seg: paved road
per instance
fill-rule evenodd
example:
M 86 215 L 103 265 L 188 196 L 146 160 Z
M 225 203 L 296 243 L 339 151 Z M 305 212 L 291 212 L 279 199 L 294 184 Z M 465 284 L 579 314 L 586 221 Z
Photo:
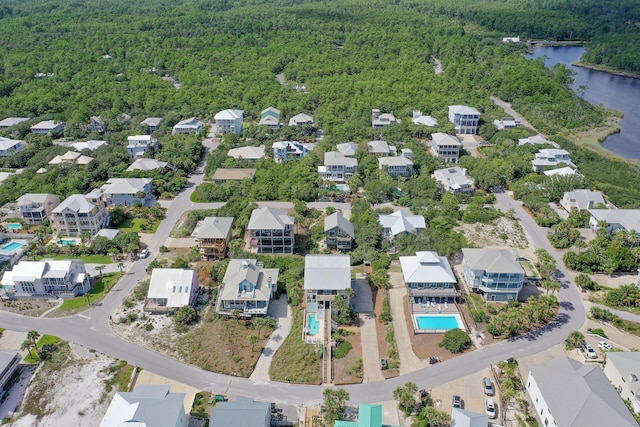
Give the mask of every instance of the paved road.
M 604 305 L 595 303 L 593 303 L 590 305 L 603 309 L 608 310 L 622 319 L 623 319 L 640 323 L 640 315 L 621 310 L 614 309 Z
M 538 132 L 526 119 L 511 107 L 511 104 L 504 101 L 494 96 L 489 97 L 496 105 L 500 107 L 508 114 L 514 118 L 520 121 L 522 124 L 536 132 Z
M 322 401 L 322 387 L 261 381 L 257 382 L 247 378 L 238 378 L 207 372 L 123 340 L 114 334 L 109 326 L 109 317 L 121 303 L 138 281 L 144 277 L 146 268 L 158 251 L 181 214 L 192 206 L 189 197 L 195 187 L 202 179 L 202 174 L 194 174 L 189 180 L 194 184 L 178 195 L 167 211 L 166 218 L 160 225 L 149 246 L 151 254 L 148 258 L 136 262 L 100 304 L 76 316 L 58 319 L 34 319 L 0 311 L 0 326 L 11 330 L 24 331 L 35 329 L 43 333 L 52 334 L 129 362 L 149 370 L 200 389 L 226 390 L 229 395 L 252 397 L 259 400 L 288 404 L 315 403 Z M 393 388 L 412 380 L 421 388 L 432 388 L 478 371 L 493 363 L 511 356 L 521 357 L 541 352 L 564 340 L 569 333 L 580 328 L 585 319 L 584 310 L 576 286 L 568 282 L 569 276 L 558 254 L 550 246 L 545 236 L 517 202 L 513 201 L 507 194 L 497 194 L 498 206 L 505 211 L 511 208 L 515 210 L 516 216 L 529 236 L 533 245 L 547 249 L 558 262 L 560 275 L 565 283 L 560 291 L 561 308 L 558 320 L 542 329 L 502 343 L 480 349 L 440 364 L 428 366 L 421 370 L 378 383 L 372 388 L 371 383 L 346 386 L 352 402 L 377 402 L 392 399 Z

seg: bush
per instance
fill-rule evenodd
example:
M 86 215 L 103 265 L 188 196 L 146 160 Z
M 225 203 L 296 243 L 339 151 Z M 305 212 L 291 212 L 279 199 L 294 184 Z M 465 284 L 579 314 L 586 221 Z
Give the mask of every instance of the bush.
M 439 346 L 445 348 L 451 352 L 456 353 L 460 352 L 469 347 L 471 343 L 471 339 L 468 333 L 460 329 L 452 329 L 445 333 L 442 340 L 439 344 Z
M 340 359 L 345 357 L 349 352 L 352 348 L 351 342 L 347 341 L 342 341 L 336 348 L 334 351 L 334 356 L 336 359 Z
M 473 312 L 473 320 L 477 323 L 486 323 L 489 319 L 487 314 L 482 310 L 477 310 Z
M 618 316 L 610 311 L 606 309 L 604 309 L 597 307 L 592 307 L 591 309 L 591 313 L 594 318 L 598 320 L 602 320 L 610 322 L 614 322 L 618 320 Z
M 606 338 L 608 338 L 607 337 L 604 331 L 600 328 L 596 328 L 591 331 L 592 334 L 602 336 L 600 337 Z
M 193 323 L 197 320 L 198 316 L 197 312 L 193 307 L 189 306 L 184 306 L 179 308 L 174 312 L 173 318 L 175 325 L 188 325 Z

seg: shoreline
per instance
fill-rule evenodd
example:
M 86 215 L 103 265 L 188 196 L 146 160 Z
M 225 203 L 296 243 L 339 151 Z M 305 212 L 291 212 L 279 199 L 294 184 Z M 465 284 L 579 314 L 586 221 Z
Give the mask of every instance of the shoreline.
M 580 62 L 579 60 L 571 64 L 574 66 L 591 70 L 603 72 L 614 75 L 636 79 L 640 79 L 640 74 L 636 74 L 631 72 L 617 70 L 604 66 Z

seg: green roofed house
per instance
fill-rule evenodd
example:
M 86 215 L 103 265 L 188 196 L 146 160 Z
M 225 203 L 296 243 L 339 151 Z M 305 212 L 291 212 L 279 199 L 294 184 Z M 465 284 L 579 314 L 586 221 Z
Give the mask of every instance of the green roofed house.
M 358 421 L 345 421 L 339 420 L 334 422 L 334 427 L 401 427 L 382 423 L 383 416 L 382 405 L 376 404 L 360 403 L 358 410 Z

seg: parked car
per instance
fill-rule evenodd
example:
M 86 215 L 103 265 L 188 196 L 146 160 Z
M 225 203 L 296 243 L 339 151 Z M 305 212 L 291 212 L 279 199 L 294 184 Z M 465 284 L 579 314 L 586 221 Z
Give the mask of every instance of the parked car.
M 485 400 L 485 414 L 491 419 L 495 419 L 497 415 L 495 414 L 497 413 L 495 404 L 492 398 L 488 396 Z
M 142 249 L 139 254 L 139 258 L 141 258 L 142 259 L 147 257 L 149 253 L 147 249 Z
M 385 370 L 388 369 L 388 364 L 386 359 L 381 359 L 381 370 Z
M 484 377 L 482 381 L 484 392 L 487 396 L 493 396 L 494 394 L 494 386 L 490 378 L 486 377 Z
M 601 349 L 605 351 L 611 351 L 613 348 L 610 344 L 604 341 L 599 341 L 598 346 Z
M 453 395 L 452 402 L 452 407 L 455 408 L 462 409 L 462 401 L 460 396 L 458 395 Z
M 593 348 L 589 343 L 585 343 L 583 346 L 583 349 L 587 357 L 591 359 L 597 359 L 597 357 L 598 357 L 596 352 Z

